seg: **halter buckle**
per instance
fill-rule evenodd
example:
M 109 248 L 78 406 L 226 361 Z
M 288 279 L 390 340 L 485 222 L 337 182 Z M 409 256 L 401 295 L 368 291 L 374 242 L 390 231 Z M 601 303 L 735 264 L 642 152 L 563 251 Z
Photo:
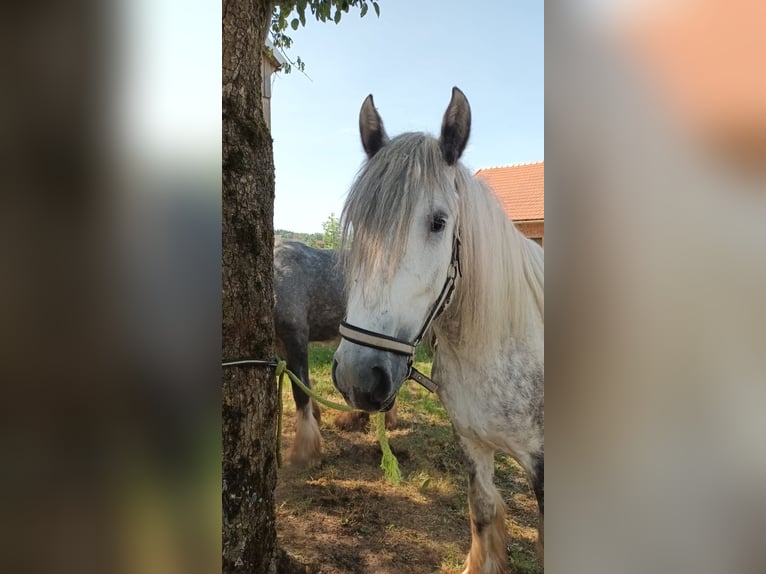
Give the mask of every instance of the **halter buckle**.
M 410 368 L 407 379 L 413 380 L 421 385 L 425 388 L 430 392 L 435 392 L 439 387 L 428 377 L 410 365 Z

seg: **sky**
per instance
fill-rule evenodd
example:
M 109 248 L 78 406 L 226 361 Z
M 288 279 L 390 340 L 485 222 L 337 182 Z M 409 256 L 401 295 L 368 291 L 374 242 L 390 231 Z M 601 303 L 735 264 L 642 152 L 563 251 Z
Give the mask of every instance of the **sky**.
M 272 131 L 276 177 L 275 228 L 301 232 L 319 232 L 330 214 L 340 215 L 347 190 L 365 158 L 358 133 L 358 112 L 365 97 L 371 93 L 390 137 L 405 131 L 425 131 L 437 135 L 454 85 L 465 93 L 472 107 L 472 134 L 462 160 L 470 170 L 544 160 L 544 4 L 542 0 L 498 0 L 474 2 L 451 0 L 380 0 L 380 19 L 371 8 L 363 19 L 357 10 L 345 14 L 338 25 L 307 20 L 307 26 L 291 33 L 294 43 L 287 56 L 305 61 L 307 77 L 294 69 L 291 74 L 276 73 L 272 80 Z

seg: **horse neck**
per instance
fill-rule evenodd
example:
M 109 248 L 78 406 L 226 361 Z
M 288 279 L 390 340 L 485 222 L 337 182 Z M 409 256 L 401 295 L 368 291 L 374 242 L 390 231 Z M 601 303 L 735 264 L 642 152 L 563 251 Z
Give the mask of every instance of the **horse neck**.
M 496 203 L 493 198 L 487 198 L 486 213 L 475 214 L 467 224 L 474 224 L 473 233 L 463 233 L 466 249 L 461 254 L 461 264 L 465 273 L 458 280 L 452 302 L 435 326 L 436 335 L 458 354 L 478 356 L 495 350 L 528 343 L 537 346 L 537 341 L 542 339 L 543 321 L 543 281 L 542 258 L 539 247 L 523 236 Z M 497 226 L 489 231 L 481 225 Z

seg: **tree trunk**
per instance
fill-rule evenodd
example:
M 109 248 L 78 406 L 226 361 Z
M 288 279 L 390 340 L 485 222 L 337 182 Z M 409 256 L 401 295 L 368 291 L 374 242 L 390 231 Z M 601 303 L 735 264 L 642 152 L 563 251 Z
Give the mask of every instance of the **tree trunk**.
M 273 224 L 274 172 L 271 136 L 263 117 L 261 63 L 262 51 L 272 11 L 272 3 L 264 0 L 223 0 L 222 138 L 223 186 L 222 226 L 222 350 L 224 358 L 246 357 L 273 359 Z M 277 555 L 274 500 L 273 495 L 276 482 L 276 446 L 277 390 L 273 368 L 267 366 L 227 367 L 222 374 L 222 433 L 223 437 L 222 500 L 223 523 L 222 571 L 271 574 L 277 572 Z

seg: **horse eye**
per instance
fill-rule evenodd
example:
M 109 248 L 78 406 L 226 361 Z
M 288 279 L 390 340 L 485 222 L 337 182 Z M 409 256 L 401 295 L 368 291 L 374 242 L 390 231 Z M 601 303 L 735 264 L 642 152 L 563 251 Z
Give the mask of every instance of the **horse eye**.
M 440 232 L 444 229 L 446 222 L 446 218 L 444 215 L 438 214 L 434 215 L 431 221 L 431 232 Z

